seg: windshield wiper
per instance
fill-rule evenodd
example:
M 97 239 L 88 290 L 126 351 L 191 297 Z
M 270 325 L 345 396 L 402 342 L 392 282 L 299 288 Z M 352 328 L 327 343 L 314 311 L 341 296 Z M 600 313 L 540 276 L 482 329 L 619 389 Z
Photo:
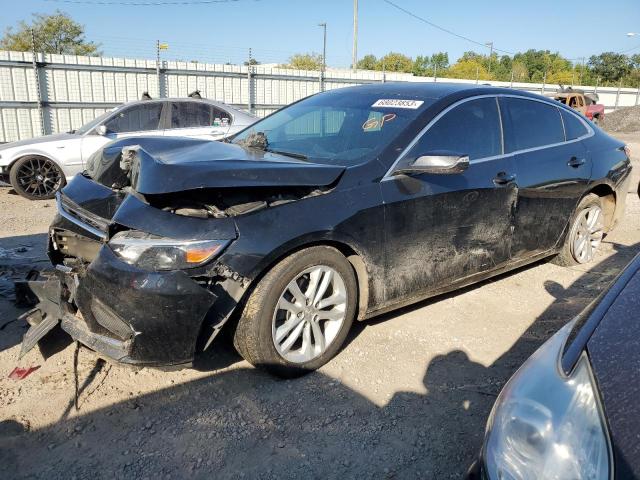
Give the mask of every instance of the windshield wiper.
M 302 154 L 298 153 L 285 151 L 266 148 L 264 151 L 267 152 L 277 154 L 294 158 L 304 160 L 306 160 L 308 157 Z

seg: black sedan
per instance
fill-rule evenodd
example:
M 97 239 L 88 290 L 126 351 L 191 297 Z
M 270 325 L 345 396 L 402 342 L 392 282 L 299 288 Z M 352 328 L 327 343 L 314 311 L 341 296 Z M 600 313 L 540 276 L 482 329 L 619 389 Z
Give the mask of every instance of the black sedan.
M 318 368 L 338 353 L 352 323 L 469 284 L 548 256 L 565 265 L 590 262 L 605 235 L 622 216 L 631 166 L 625 145 L 601 131 L 574 111 L 544 97 L 517 91 L 475 85 L 392 83 L 340 89 L 312 96 L 274 113 L 224 143 L 174 138 L 138 138 L 116 141 L 91 158 L 84 174 L 73 179 L 58 197 L 59 214 L 51 225 L 50 258 L 56 267 L 55 276 L 28 284 L 42 302 L 27 319 L 33 326 L 24 343 L 24 352 L 58 323 L 73 338 L 114 359 L 137 365 L 189 364 L 198 349 L 208 347 L 225 323 L 235 330 L 234 345 L 247 361 L 286 376 Z
M 640 259 L 639 255 L 619 276 L 608 289 L 583 312 L 548 341 L 527 361 L 507 384 L 495 404 L 489 420 L 481 460 L 471 470 L 471 478 L 502 479 L 626 479 L 640 478 L 640 409 L 636 400 L 640 381 Z

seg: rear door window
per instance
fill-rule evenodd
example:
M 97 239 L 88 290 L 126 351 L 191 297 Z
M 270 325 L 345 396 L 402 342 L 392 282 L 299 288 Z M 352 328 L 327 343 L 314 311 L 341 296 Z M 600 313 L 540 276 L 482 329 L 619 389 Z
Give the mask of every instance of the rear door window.
M 499 113 L 495 97 L 487 97 L 467 101 L 455 107 L 445 114 L 432 125 L 411 150 L 407 158 L 410 161 L 422 155 L 438 152 L 448 152 L 461 155 L 468 155 L 470 160 L 494 156 L 502 154 L 502 142 Z
M 229 125 L 231 121 L 230 115 L 224 111 L 206 103 L 192 102 L 173 102 L 171 105 L 171 128 L 191 128 L 217 126 Z
M 509 153 L 515 151 L 555 144 L 564 142 L 564 131 L 559 109 L 552 105 L 538 101 L 509 97 L 500 98 L 501 107 L 507 114 L 509 120 L 504 122 L 505 136 L 505 151 Z
M 152 103 L 135 105 L 124 109 L 116 114 L 112 119 L 108 121 L 105 125 L 108 131 L 112 133 L 122 133 L 158 130 L 163 104 L 162 102 L 154 102 Z
M 587 127 L 574 115 L 561 109 L 560 111 L 563 122 L 567 141 L 576 139 L 585 135 L 588 133 Z

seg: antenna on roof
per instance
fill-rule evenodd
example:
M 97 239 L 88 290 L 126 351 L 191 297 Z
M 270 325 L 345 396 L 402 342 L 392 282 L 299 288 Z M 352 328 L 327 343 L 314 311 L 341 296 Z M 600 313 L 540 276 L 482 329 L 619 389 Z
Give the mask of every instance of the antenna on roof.
M 152 100 L 152 98 L 147 91 L 145 91 L 142 93 L 141 100 Z
M 202 97 L 199 90 L 196 90 L 192 92 L 188 95 L 188 97 L 196 99 L 202 99 Z

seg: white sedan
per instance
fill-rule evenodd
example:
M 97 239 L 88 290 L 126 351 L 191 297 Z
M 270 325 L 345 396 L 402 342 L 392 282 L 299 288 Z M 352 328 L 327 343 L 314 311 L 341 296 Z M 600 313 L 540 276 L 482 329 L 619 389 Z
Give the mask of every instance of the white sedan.
M 84 170 L 85 163 L 92 154 L 112 140 L 136 136 L 184 136 L 219 140 L 234 134 L 255 122 L 257 118 L 252 115 L 221 103 L 204 99 L 188 98 L 170 98 L 166 99 L 142 100 L 124 104 L 100 116 L 74 131 L 0 145 L 0 180 L 9 181 L 18 194 L 30 199 L 50 199 L 71 178 Z

